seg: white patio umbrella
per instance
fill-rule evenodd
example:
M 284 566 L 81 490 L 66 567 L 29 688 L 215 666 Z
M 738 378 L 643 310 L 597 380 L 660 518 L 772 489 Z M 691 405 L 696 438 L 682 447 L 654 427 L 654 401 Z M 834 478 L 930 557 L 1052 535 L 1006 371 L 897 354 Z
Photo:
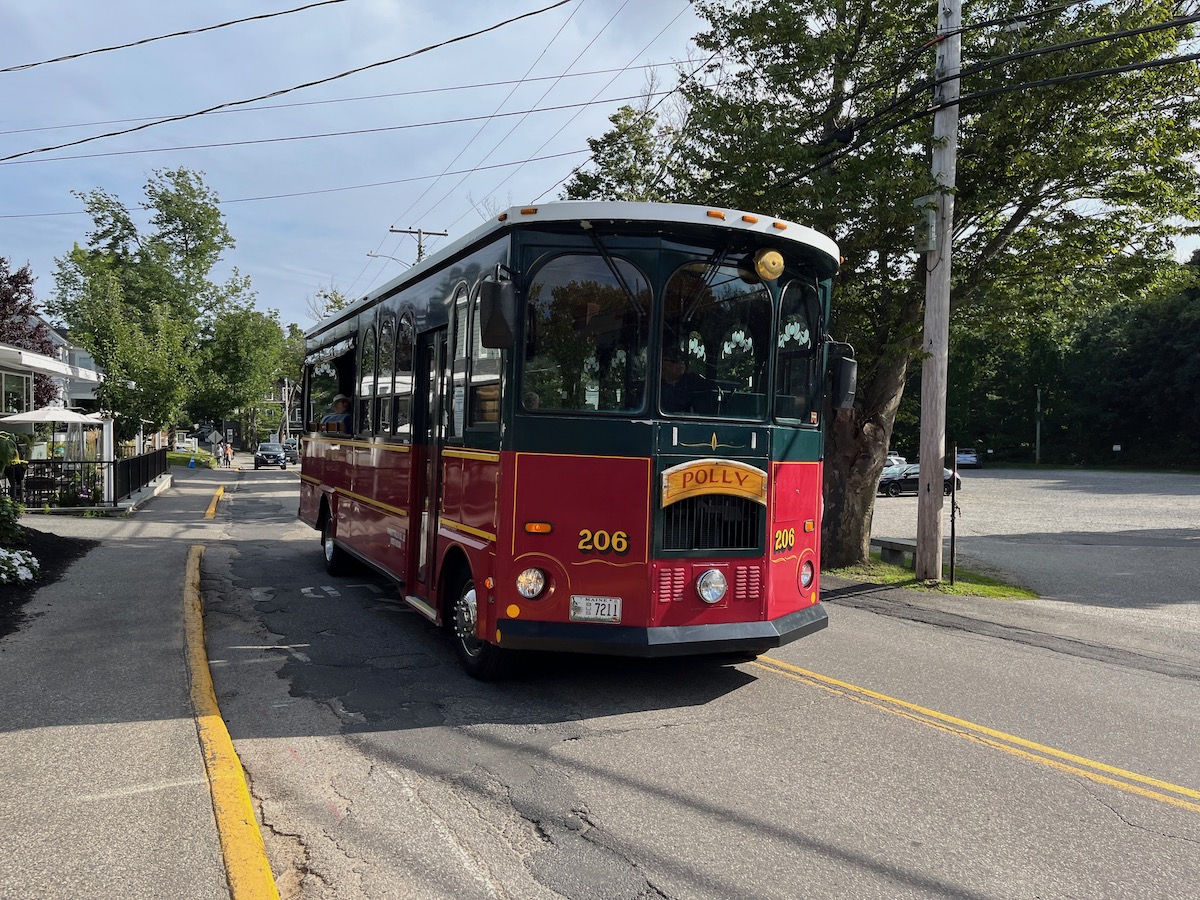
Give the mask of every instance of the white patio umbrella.
M 113 422 L 109 419 L 100 419 L 60 407 L 44 407 L 39 409 L 0 418 L 0 430 L 8 423 L 21 424 L 42 424 L 46 423 L 84 426 L 102 429 L 101 457 L 107 464 L 104 469 L 104 481 L 103 496 L 106 501 L 111 501 L 113 494 L 112 470 L 113 456 Z M 79 429 L 78 442 L 82 455 L 83 445 L 82 428 Z M 70 442 L 70 432 L 68 428 L 68 442 Z
M 7 416 L 0 418 L 0 425 L 7 423 L 33 424 L 48 423 L 56 423 L 79 424 L 93 426 L 101 425 L 102 421 L 74 411 L 59 407 L 46 407 L 39 409 Z

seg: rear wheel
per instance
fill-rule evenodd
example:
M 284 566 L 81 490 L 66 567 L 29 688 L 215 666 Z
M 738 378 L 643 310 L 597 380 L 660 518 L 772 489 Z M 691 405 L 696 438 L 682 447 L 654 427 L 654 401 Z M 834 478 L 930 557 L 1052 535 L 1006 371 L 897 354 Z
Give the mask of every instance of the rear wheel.
M 887 496 L 892 497 L 899 497 L 901 494 L 901 488 L 900 484 L 896 482 L 893 482 L 887 485 L 886 492 Z
M 944 485 L 944 496 L 950 496 L 952 492 L 952 487 L 951 482 L 945 480 Z
M 465 671 L 472 677 L 482 681 L 497 680 L 507 675 L 511 668 L 513 653 L 488 642 L 479 639 L 477 635 L 478 609 L 478 600 L 473 580 L 467 575 L 460 582 L 453 594 L 454 600 L 452 623 L 455 651 Z
M 339 576 L 345 574 L 350 562 L 348 554 L 336 545 L 334 541 L 333 516 L 327 513 L 322 533 L 322 545 L 326 571 L 333 576 Z

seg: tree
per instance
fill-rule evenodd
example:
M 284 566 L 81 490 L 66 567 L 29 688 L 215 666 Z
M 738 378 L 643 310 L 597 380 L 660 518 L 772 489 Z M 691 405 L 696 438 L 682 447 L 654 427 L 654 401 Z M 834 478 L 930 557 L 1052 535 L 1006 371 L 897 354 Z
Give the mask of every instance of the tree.
M 244 304 L 225 309 L 216 316 L 211 331 L 199 348 L 196 387 L 187 406 L 193 422 L 219 422 L 232 417 L 236 411 L 253 407 L 270 392 L 279 375 L 287 345 L 276 311 L 265 313 Z
M 154 172 L 145 187 L 146 207 L 150 212 L 150 228 L 144 232 L 138 229 L 128 208 L 102 189 L 78 194 L 94 223 L 85 243 L 57 260 L 56 291 L 49 309 L 68 324 L 72 338 L 90 352 L 108 376 L 96 393 L 104 408 L 125 415 L 117 430 L 122 438 L 136 432 L 141 419 L 161 428 L 177 424 L 194 392 L 203 343 L 215 333 L 217 320 L 224 310 L 242 308 L 252 299 L 248 281 L 236 271 L 221 285 L 210 279 L 214 266 L 234 244 L 217 207 L 217 197 L 204 184 L 201 174 L 181 169 Z
M 33 291 L 34 278 L 28 264 L 13 272 L 6 258 L 0 256 L 0 342 L 47 356 L 54 356 L 55 347 L 50 328 L 40 314 Z M 36 408 L 48 407 L 58 396 L 58 388 L 48 375 L 34 374 L 34 404 Z
M 327 288 L 322 287 L 317 290 L 313 298 L 306 298 L 306 308 L 314 322 L 319 322 L 328 316 L 347 307 L 350 302 L 340 291 L 331 285 Z
M 845 0 L 696 0 L 710 29 L 696 38 L 701 49 L 722 54 L 709 68 L 722 77 L 713 87 L 690 81 L 682 87 L 690 107 L 688 126 L 662 191 L 673 200 L 740 207 L 805 222 L 837 238 L 844 258 L 836 298 L 834 335 L 855 345 L 859 361 L 859 385 L 854 410 L 827 414 L 824 564 L 845 565 L 866 558 L 875 492 L 911 363 L 919 358 L 924 296 L 923 260 L 914 250 L 917 198 L 933 191 L 929 167 L 930 30 L 936 21 L 935 5 Z M 1029 335 L 1050 317 L 1076 315 L 1094 303 L 1093 286 L 1154 279 L 1171 264 L 1168 252 L 1179 221 L 1200 219 L 1200 195 L 1188 156 L 1199 137 L 1200 73 L 1194 67 L 1168 66 L 1061 82 L 1050 79 L 1173 57 L 1191 32 L 1179 25 L 1052 52 L 1047 47 L 1163 23 L 1197 5 L 1193 0 L 1115 0 L 1101 6 L 1070 4 L 1049 7 L 1026 0 L 991 0 L 971 4 L 972 22 L 1026 22 L 1024 30 L 1006 31 L 995 25 L 965 29 L 951 328 L 969 327 L 997 344 L 1015 333 Z M 637 141 L 640 133 L 626 116 L 607 139 Z

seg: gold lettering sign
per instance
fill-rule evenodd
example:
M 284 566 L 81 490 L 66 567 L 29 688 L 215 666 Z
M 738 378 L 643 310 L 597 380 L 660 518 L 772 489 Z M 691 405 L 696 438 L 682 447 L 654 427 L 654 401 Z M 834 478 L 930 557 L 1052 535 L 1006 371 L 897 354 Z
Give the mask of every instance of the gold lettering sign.
M 699 459 L 678 465 L 662 472 L 662 507 L 689 497 L 708 494 L 720 494 L 744 497 L 766 506 L 767 486 L 767 472 L 750 465 L 733 461 L 717 459 Z

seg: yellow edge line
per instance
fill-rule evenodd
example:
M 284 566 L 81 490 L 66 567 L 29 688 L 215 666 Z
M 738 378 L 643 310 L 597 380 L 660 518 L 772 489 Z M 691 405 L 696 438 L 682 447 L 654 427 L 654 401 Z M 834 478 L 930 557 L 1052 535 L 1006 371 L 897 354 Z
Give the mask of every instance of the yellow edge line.
M 215 493 L 206 511 L 204 518 L 211 521 L 215 516 L 216 510 L 219 503 L 223 496 L 224 490 L 224 486 L 220 486 Z
M 279 895 L 269 863 L 240 761 L 219 710 L 208 665 L 204 636 L 202 599 L 200 592 L 200 560 L 204 550 L 203 545 L 192 545 L 188 558 L 184 591 L 184 616 L 191 698 L 229 884 L 233 900 L 279 900 Z
M 797 667 L 780 660 L 764 656 L 755 666 L 767 671 L 827 689 L 837 688 L 851 699 L 869 698 L 887 706 L 871 703 L 877 708 L 966 738 L 1045 765 L 1132 793 L 1200 813 L 1200 804 L 1140 787 L 1127 781 L 1148 785 L 1188 797 L 1200 799 L 1200 791 L 1156 779 L 1063 751 L 864 688 Z M 974 735 L 954 729 L 966 729 L 979 733 Z M 978 735 L 983 735 L 993 740 L 985 740 Z M 888 706 L 908 711 L 900 712 Z M 1106 777 L 1099 771 L 1117 778 Z

